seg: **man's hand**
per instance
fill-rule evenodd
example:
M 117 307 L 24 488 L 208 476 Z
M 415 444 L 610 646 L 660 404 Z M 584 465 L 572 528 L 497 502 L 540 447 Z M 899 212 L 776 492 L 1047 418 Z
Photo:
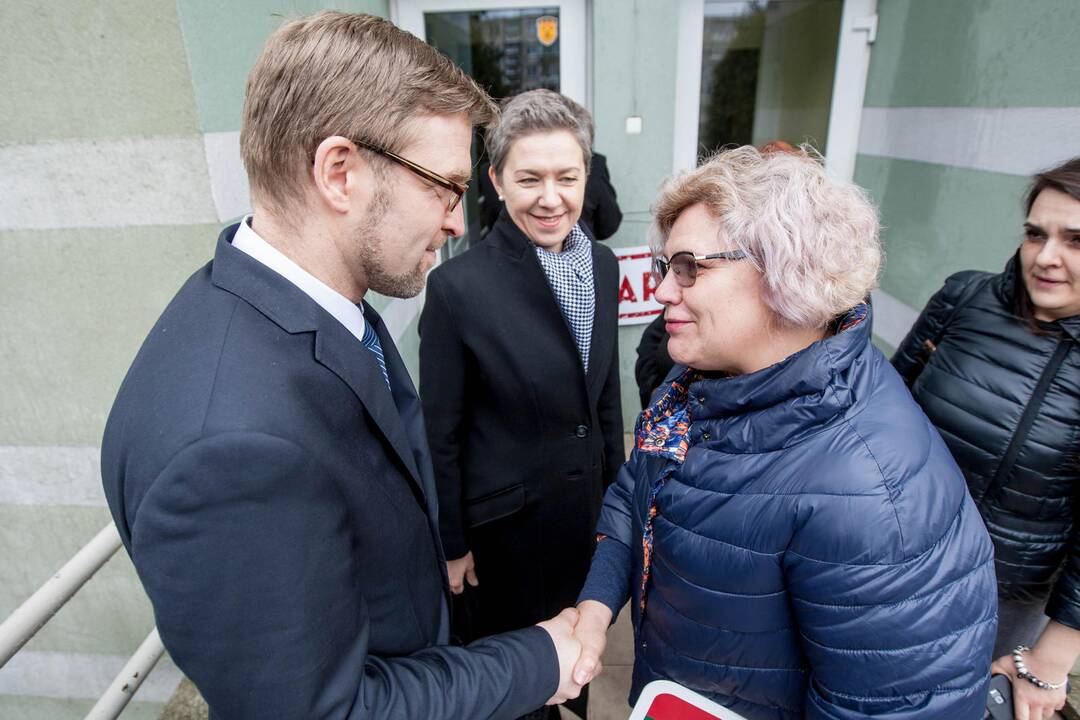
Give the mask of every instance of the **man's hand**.
M 582 686 L 592 681 L 602 670 L 601 658 L 606 645 L 606 635 L 612 619 L 612 611 L 603 603 L 592 600 L 585 600 L 578 605 L 579 617 L 574 633 L 582 646 L 581 655 L 574 667 L 573 676 L 574 682 Z
M 573 634 L 579 615 L 577 609 L 567 608 L 552 619 L 537 624 L 548 632 L 556 648 L 559 664 L 559 686 L 554 696 L 547 701 L 546 705 L 559 704 L 578 697 L 583 685 L 574 682 L 571 676 L 572 669 L 581 652 L 581 645 Z
M 1004 655 L 993 662 L 990 674 L 1002 674 L 1008 676 L 1012 683 L 1014 716 L 1015 720 L 1042 720 L 1052 718 L 1055 711 L 1062 709 L 1066 699 L 1066 687 L 1055 690 L 1041 689 L 1025 679 L 1018 678 L 1012 656 Z M 1025 652 L 1023 658 L 1028 670 L 1037 677 L 1052 682 L 1059 682 L 1067 675 L 1068 671 L 1043 662 L 1031 652 Z
M 475 587 L 479 584 L 475 569 L 474 560 L 471 551 L 464 556 L 455 560 L 446 561 L 450 587 L 453 594 L 457 595 L 462 593 L 464 589 L 464 582 L 467 581 L 471 587 Z

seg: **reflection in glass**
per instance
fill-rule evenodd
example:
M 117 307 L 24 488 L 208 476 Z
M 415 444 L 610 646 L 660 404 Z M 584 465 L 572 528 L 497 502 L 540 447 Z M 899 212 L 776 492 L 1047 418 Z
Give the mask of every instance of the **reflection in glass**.
M 705 5 L 699 131 L 699 160 L 728 144 L 760 144 L 779 139 L 796 144 L 808 141 L 824 153 L 843 0 L 707 0 Z

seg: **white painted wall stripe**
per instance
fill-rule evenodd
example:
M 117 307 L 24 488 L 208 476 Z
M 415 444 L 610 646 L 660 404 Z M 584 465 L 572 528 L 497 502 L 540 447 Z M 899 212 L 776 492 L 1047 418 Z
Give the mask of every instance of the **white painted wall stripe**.
M 0 671 L 0 695 L 14 695 L 66 699 L 98 700 L 128 660 L 128 656 L 33 651 L 21 650 Z M 167 655 L 158 662 L 134 697 L 134 701 L 165 703 L 174 693 L 183 675 Z
M 65 446 L 0 446 L 0 504 L 28 506 L 69 506 L 102 507 L 106 506 L 100 475 L 100 452 L 97 447 Z
M 863 111 L 858 149 L 861 154 L 900 159 L 1025 176 L 1080 155 L 1080 107 L 1058 108 L 1032 107 L 1010 108 L 943 107 L 866 107 Z
M 180 225 L 216 222 L 202 138 L 193 136 L 86 140 L 0 147 L 0 229 L 42 229 L 88 227 L 118 227 L 138 225 Z
M 208 133 L 203 138 L 213 200 L 219 223 L 238 218 L 250 212 L 252 208 L 247 175 L 240 155 L 240 131 Z
M 873 312 L 873 333 L 893 347 L 898 347 L 917 319 L 920 311 L 912 308 L 896 298 L 881 290 L 874 290 L 872 294 Z

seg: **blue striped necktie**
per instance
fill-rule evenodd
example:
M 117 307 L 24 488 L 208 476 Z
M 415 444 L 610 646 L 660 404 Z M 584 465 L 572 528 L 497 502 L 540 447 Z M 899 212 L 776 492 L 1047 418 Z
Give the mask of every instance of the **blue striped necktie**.
M 371 323 L 365 321 L 364 333 L 361 341 L 364 346 L 374 354 L 385 381 L 389 390 L 390 388 L 389 379 L 381 344 L 375 331 Z

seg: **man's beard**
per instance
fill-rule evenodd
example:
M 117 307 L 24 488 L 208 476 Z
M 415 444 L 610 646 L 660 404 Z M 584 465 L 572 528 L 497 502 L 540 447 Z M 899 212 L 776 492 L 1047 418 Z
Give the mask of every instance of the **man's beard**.
M 388 211 L 392 202 L 390 189 L 383 185 L 372 199 L 366 214 L 367 218 L 355 231 L 354 237 L 360 249 L 368 289 L 389 297 L 402 298 L 410 298 L 416 296 L 423 290 L 426 280 L 426 271 L 423 266 L 423 257 L 414 269 L 401 274 L 392 274 L 386 271 L 385 245 L 379 242 L 380 224 Z

